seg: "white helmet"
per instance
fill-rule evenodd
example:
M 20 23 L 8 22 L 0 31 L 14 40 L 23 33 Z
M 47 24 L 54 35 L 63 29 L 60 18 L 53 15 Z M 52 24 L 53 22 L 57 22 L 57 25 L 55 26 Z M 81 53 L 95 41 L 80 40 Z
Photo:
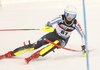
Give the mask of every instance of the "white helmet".
M 76 17 L 77 13 L 77 11 L 75 7 L 70 5 L 71 6 L 67 6 L 64 11 L 64 15 L 69 18 L 70 16 L 72 19 Z

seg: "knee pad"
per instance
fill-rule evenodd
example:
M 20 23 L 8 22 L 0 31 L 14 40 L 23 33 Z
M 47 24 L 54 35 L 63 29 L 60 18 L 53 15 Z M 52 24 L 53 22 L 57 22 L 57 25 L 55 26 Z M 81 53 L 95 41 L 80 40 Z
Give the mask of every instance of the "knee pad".
M 65 47 L 66 43 L 65 40 L 61 39 L 59 39 L 59 41 L 58 45 L 63 46 L 61 47 Z

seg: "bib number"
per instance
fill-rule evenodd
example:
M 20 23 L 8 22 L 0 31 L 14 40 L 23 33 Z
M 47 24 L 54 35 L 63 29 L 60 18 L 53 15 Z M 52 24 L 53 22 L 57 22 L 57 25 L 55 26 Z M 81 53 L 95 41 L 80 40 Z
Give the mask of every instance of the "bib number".
M 67 31 L 61 30 L 61 34 L 67 35 L 69 33 Z

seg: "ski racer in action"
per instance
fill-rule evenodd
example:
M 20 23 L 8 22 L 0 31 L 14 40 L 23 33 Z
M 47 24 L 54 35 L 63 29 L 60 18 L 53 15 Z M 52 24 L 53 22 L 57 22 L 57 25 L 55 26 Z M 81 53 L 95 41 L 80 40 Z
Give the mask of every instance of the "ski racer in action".
M 19 55 L 28 51 L 34 50 L 39 48 L 44 45 L 48 44 L 48 42 L 43 39 L 45 38 L 53 42 L 54 43 L 64 47 L 66 46 L 71 34 L 72 34 L 72 32 L 76 29 L 78 33 L 79 33 L 82 38 L 82 44 L 81 48 L 82 46 L 83 56 L 84 56 L 86 55 L 85 50 L 84 36 L 84 32 L 83 32 L 81 27 L 77 20 L 76 19 L 77 14 L 76 9 L 74 6 L 67 6 L 64 11 L 64 14 L 61 15 L 52 20 L 47 22 L 46 27 L 52 27 L 52 25 L 56 24 L 56 27 L 53 32 L 51 32 L 47 34 L 42 37 L 36 42 L 31 44 L 25 45 L 15 49 L 16 50 L 10 51 L 8 52 L 3 55 L 0 56 L 0 59 L 7 58 Z M 51 44 L 41 49 L 30 56 L 30 57 L 24 59 L 28 62 L 27 63 L 32 59 L 38 58 L 40 56 L 44 56 L 55 49 L 56 48 L 58 47 L 56 46 Z

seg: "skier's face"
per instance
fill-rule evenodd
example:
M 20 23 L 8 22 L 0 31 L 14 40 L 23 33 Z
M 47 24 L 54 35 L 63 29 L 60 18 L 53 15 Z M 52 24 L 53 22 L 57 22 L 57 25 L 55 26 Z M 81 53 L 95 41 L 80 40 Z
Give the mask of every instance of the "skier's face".
M 68 18 L 66 17 L 67 20 L 70 21 L 73 19 L 70 17 Z
M 77 14 L 74 13 L 74 14 L 69 13 L 65 12 L 64 13 L 65 15 L 67 20 L 70 21 L 71 21 L 75 18 Z

